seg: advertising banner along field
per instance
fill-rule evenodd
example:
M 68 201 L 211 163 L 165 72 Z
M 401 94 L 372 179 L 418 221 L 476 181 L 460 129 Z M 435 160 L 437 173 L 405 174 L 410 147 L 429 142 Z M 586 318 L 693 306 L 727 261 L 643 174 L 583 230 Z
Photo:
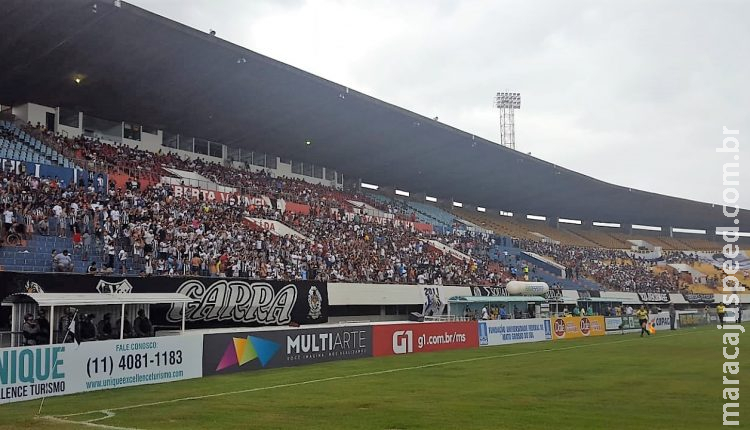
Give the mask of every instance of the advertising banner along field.
M 296 329 L 212 334 L 205 335 L 203 339 L 203 376 L 257 370 L 265 368 L 276 368 L 368 357 L 372 356 L 372 327 L 362 325 L 308 329 L 300 328 Z
M 378 356 L 424 352 L 429 352 L 453 349 L 479 347 L 477 323 L 473 321 L 465 322 L 444 322 L 376 325 L 372 326 L 373 336 L 373 355 Z
M 104 277 L 73 274 L 41 274 L 10 272 L 0 272 L 0 298 L 16 292 L 62 293 L 181 293 L 194 300 L 186 304 L 186 315 L 187 329 L 244 326 L 286 325 L 292 322 L 300 324 L 314 324 L 328 322 L 328 295 L 326 282 L 304 281 L 260 281 L 235 278 L 185 277 L 124 277 L 110 276 Z M 182 304 L 152 304 L 149 317 L 155 325 L 175 325 L 181 322 Z
M 201 334 L 165 337 L 87 342 L 77 345 L 73 343 L 0 349 L 0 403 L 5 403 L 113 388 L 175 381 L 185 379 L 202 377 L 202 351 Z
M 566 339 L 594 336 L 601 336 L 606 334 L 606 326 L 604 316 L 591 316 L 589 317 L 560 317 L 552 319 L 553 340 Z
M 551 323 L 549 319 L 515 319 L 511 320 L 497 320 L 479 321 L 478 326 L 479 346 L 488 346 L 543 341 L 552 339 L 551 327 Z

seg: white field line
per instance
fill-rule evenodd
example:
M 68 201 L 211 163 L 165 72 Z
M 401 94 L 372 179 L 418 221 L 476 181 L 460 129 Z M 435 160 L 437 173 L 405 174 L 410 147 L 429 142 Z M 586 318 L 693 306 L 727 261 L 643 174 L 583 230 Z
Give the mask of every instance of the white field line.
M 99 424 L 92 422 L 79 422 L 53 416 L 41 416 L 37 418 L 39 419 L 59 423 L 70 425 L 77 425 L 89 427 L 93 428 L 97 428 L 113 430 L 140 430 L 135 428 L 121 427 Z M 112 414 L 101 419 L 109 418 L 115 415 L 113 412 Z
M 59 419 L 97 413 L 110 415 L 101 419 L 109 418 L 115 415 L 114 411 L 118 411 L 176 403 L 185 401 L 198 400 L 233 395 L 314 384 L 325 382 L 386 374 L 464 363 L 494 359 L 514 357 L 548 352 L 563 351 L 599 346 L 616 344 L 635 341 L 643 341 L 639 338 L 630 338 L 614 341 L 579 345 L 522 352 L 446 361 L 416 366 L 389 369 L 377 371 L 347 375 L 330 377 L 312 380 L 232 391 L 204 395 L 179 398 L 168 400 L 124 406 L 120 407 L 86 411 L 77 413 L 57 415 L 52 416 Z M 657 339 L 691 334 L 686 332 L 656 336 Z M 69 423 L 94 424 L 89 422 L 79 422 L 62 420 Z

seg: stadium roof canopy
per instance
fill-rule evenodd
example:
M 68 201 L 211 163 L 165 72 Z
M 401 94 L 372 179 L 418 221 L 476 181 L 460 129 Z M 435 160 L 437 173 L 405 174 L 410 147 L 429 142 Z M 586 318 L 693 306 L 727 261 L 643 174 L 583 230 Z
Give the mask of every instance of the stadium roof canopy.
M 15 105 L 30 102 L 78 109 L 96 117 L 142 124 L 239 147 L 334 168 L 350 178 L 480 206 L 522 213 L 597 221 L 694 228 L 727 225 L 720 207 L 612 185 L 528 156 L 329 81 L 128 4 L 111 1 L 69 0 L 3 0 L 0 4 L 0 62 L 0 102 Z M 750 224 L 750 211 L 741 211 L 741 226 Z M 601 162 L 616 164 L 616 154 Z M 75 75 L 83 78 L 80 84 L 73 83 Z

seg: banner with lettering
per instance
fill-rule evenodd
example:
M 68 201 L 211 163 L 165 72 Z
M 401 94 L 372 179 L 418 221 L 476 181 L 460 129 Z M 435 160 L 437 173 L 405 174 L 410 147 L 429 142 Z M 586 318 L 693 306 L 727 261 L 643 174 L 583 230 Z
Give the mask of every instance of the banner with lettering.
M 194 300 L 186 304 L 186 328 L 201 328 L 278 325 L 287 325 L 293 322 L 299 324 L 314 324 L 328 322 L 328 292 L 326 283 L 313 281 L 285 281 L 253 280 L 238 278 L 182 277 L 127 277 L 109 276 L 105 277 L 76 274 L 38 274 L 19 272 L 0 272 L 0 285 L 4 296 L 19 292 L 76 293 L 180 293 L 190 297 Z M 154 325 L 178 325 L 181 321 L 182 304 L 155 304 L 150 307 L 150 319 Z
M 68 394 L 131 386 L 168 382 L 201 377 L 203 350 L 202 335 L 181 335 L 164 337 L 84 342 L 79 345 L 74 343 L 6 348 L 0 349 L 0 404 Z

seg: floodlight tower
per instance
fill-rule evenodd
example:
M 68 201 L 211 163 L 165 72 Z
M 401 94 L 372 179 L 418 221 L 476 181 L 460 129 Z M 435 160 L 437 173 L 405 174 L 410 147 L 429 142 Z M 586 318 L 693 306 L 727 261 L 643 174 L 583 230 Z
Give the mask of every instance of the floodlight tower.
M 514 112 L 516 109 L 520 109 L 521 98 L 520 97 L 520 93 L 504 92 L 496 93 L 495 104 L 500 110 L 501 144 L 506 147 L 515 150 L 515 139 L 514 116 Z

